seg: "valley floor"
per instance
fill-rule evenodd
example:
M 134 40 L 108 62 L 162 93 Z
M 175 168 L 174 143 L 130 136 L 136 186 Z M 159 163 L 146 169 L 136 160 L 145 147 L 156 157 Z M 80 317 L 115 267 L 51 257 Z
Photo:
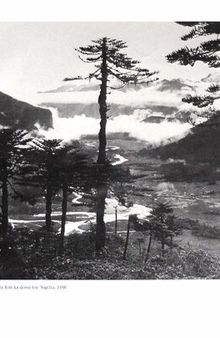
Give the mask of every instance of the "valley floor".
M 130 200 L 133 204 L 131 208 L 118 207 L 118 235 L 114 237 L 115 201 L 115 196 L 109 196 L 107 201 L 105 221 L 107 222 L 107 242 L 106 249 L 101 257 L 95 256 L 93 231 L 91 231 L 95 221 L 95 212 L 87 206 L 82 206 L 81 194 L 73 194 L 69 200 L 67 217 L 65 247 L 64 255 L 58 256 L 57 251 L 59 237 L 60 215 L 60 201 L 57 195 L 54 205 L 53 220 L 54 229 L 59 233 L 52 233 L 50 240 L 43 230 L 44 220 L 44 204 L 43 200 L 33 207 L 23 205 L 23 207 L 14 205 L 10 211 L 12 228 L 12 236 L 17 237 L 15 244 L 5 257 L 0 257 L 0 279 L 143 279 L 220 278 L 220 182 L 211 185 L 207 182 L 173 182 L 166 180 L 160 169 L 163 162 L 158 159 L 140 156 L 138 152 L 144 147 L 142 142 L 118 140 L 110 142 L 108 151 L 110 156 L 115 162 L 129 167 L 132 174 L 137 177 L 128 189 L 131 189 Z M 152 253 L 146 261 L 146 249 L 149 237 L 135 229 L 131 229 L 128 251 L 126 260 L 122 260 L 127 224 L 128 215 L 136 213 L 141 218 L 146 217 L 153 206 L 160 201 L 166 201 L 170 203 L 183 231 L 175 240 L 176 247 L 172 249 L 167 248 L 164 257 L 157 242 L 153 243 Z M 40 233 L 40 242 L 35 239 L 35 232 Z M 88 143 L 95 148 L 94 141 Z M 24 214 L 19 213 L 22 209 Z

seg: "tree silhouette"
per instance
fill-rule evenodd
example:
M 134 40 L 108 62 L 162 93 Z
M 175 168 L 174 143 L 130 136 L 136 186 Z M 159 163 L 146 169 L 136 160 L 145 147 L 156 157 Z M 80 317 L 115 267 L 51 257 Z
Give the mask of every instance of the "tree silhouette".
M 132 198 L 133 194 L 134 185 L 133 184 L 135 180 L 135 179 L 131 174 L 129 169 L 127 168 L 121 168 L 119 167 L 114 173 L 114 177 L 111 178 L 111 190 L 117 202 L 114 207 L 115 207 L 115 235 L 117 235 L 118 225 L 118 208 L 120 205 L 128 208 L 132 206 L 133 204 Z M 116 168 L 112 169 L 115 170 Z
M 64 247 L 64 240 L 66 219 L 68 198 L 68 194 L 76 190 L 81 191 L 86 190 L 88 177 L 90 170 L 89 156 L 80 146 L 64 145 L 59 152 L 59 158 L 55 164 L 54 169 L 57 173 L 58 177 L 57 180 L 62 192 L 62 205 L 61 228 L 59 249 L 59 253 L 62 254 Z
M 167 56 L 168 62 L 173 63 L 177 62 L 181 65 L 187 65 L 194 66 L 196 62 L 202 62 L 206 64 L 211 68 L 220 68 L 220 58 L 219 54 L 220 48 L 220 41 L 219 37 L 220 31 L 220 22 L 179 22 L 177 23 L 186 26 L 191 27 L 190 32 L 180 38 L 185 41 L 198 37 L 205 37 L 210 36 L 210 40 L 199 43 L 197 47 L 193 48 L 185 47 L 173 52 Z M 202 96 L 196 96 L 188 95 L 182 99 L 183 102 L 192 103 L 195 107 L 203 108 L 213 104 L 215 100 L 220 99 L 220 86 L 214 83 L 210 85 L 207 89 L 207 94 Z
M 102 168 L 106 163 L 106 126 L 108 117 L 107 113 L 110 108 L 107 104 L 107 89 L 118 89 L 128 84 L 148 83 L 156 80 L 151 78 L 157 72 L 150 72 L 147 68 L 138 68 L 139 61 L 134 60 L 121 51 L 128 46 L 121 40 L 104 37 L 97 40 L 93 40 L 91 45 L 84 47 L 80 47 L 75 50 L 79 53 L 79 58 L 84 62 L 94 64 L 95 70 L 83 79 L 92 79 L 94 78 L 100 82 L 100 91 L 98 99 L 100 117 L 99 144 L 98 157 L 97 162 Z M 107 187 L 105 182 L 101 178 L 97 187 L 97 214 L 96 237 L 96 247 L 97 251 L 101 250 L 105 245 L 105 226 L 104 219 L 105 199 L 107 195 Z M 116 79 L 120 82 L 120 87 L 113 87 L 110 82 L 111 79 Z M 70 81 L 84 78 L 80 76 L 76 76 L 69 78 L 65 78 L 64 81 Z
M 19 176 L 20 170 L 25 163 L 24 150 L 28 145 L 30 138 L 28 138 L 28 132 L 21 130 L 16 130 L 8 128 L 0 129 L 0 171 L 1 193 L 1 225 L 1 233 L 4 239 L 7 237 L 9 222 L 8 207 L 9 193 L 9 189 L 15 191 L 13 184 L 13 180 L 18 176 Z
M 46 207 L 45 213 L 46 229 L 51 232 L 52 228 L 52 221 L 51 217 L 52 209 L 52 201 L 55 194 L 59 189 L 58 180 L 58 173 L 55 169 L 56 162 L 58 164 L 61 148 L 61 140 L 53 139 L 54 140 L 38 139 L 33 139 L 32 144 L 31 150 L 29 153 L 29 162 L 30 164 L 28 168 L 24 168 L 23 174 L 25 178 L 26 183 L 35 187 L 41 187 L 43 191 L 46 203 L 45 207 Z
M 96 163 L 93 163 L 91 167 L 91 172 L 88 178 L 87 187 L 91 191 L 95 189 L 97 191 L 100 186 L 100 182 L 107 188 L 111 187 L 111 193 L 113 193 L 115 197 L 119 200 L 121 204 L 128 206 L 126 202 L 126 197 L 124 194 L 124 200 L 122 195 L 123 193 L 121 188 L 120 194 L 116 184 L 131 183 L 133 179 L 129 169 L 118 166 L 113 166 L 109 163 L 102 167 Z M 101 203 L 104 203 L 102 210 L 103 214 L 101 215 L 104 219 L 104 216 L 105 200 L 103 200 L 101 194 L 96 194 L 96 209 L 99 207 Z M 105 241 L 105 225 L 100 232 L 100 236 L 103 236 Z M 100 198 L 100 200 L 97 199 Z
M 152 239 L 152 235 L 156 239 L 161 243 L 162 253 L 164 254 L 165 245 L 169 245 L 171 248 L 173 245 L 173 237 L 178 235 L 180 233 L 180 229 L 179 225 L 175 222 L 175 218 L 173 214 L 173 210 L 169 204 L 160 202 L 152 209 L 147 221 L 145 225 L 149 227 L 150 233 L 148 249 L 147 254 L 151 253 L 150 252 L 150 248 Z M 170 239 L 170 242 L 168 242 L 168 239 Z

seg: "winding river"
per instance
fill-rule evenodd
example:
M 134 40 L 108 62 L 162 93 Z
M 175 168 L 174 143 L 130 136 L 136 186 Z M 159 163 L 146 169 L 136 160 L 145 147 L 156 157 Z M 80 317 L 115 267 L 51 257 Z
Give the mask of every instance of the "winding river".
M 106 198 L 106 202 L 105 215 L 104 217 L 105 223 L 114 222 L 115 220 L 115 209 L 117 206 L 117 216 L 118 220 L 127 220 L 130 214 L 136 214 L 140 218 L 146 218 L 149 214 L 151 209 L 139 204 L 134 204 L 130 207 L 126 207 L 119 204 L 116 198 L 112 197 L 113 198 Z M 96 216 L 95 212 L 73 211 L 67 212 L 67 216 L 73 216 L 80 221 L 66 221 L 66 228 L 65 235 L 68 235 L 76 231 L 80 233 L 85 231 L 81 229 L 84 225 L 95 224 L 96 220 Z M 33 215 L 33 219 L 29 220 L 22 219 L 15 219 L 11 218 L 10 221 L 12 227 L 20 226 L 21 224 L 28 225 L 33 225 L 40 228 L 45 222 L 45 213 L 40 213 Z M 113 166 L 120 165 L 129 160 L 119 154 L 114 155 L 115 162 L 112 163 Z M 83 194 L 73 192 L 74 197 L 72 201 L 72 205 L 80 205 L 84 204 L 80 201 L 83 197 Z M 61 216 L 61 211 L 52 212 L 52 217 L 57 217 Z M 120 149 L 119 147 L 113 146 L 109 149 L 112 151 Z M 60 224 L 60 220 L 53 219 L 53 222 Z

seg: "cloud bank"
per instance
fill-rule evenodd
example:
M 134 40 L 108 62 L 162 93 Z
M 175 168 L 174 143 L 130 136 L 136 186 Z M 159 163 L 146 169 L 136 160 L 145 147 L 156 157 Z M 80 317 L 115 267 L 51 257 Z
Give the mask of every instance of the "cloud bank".
M 144 122 L 143 119 L 144 115 L 137 112 L 130 115 L 119 115 L 109 120 L 107 124 L 107 133 L 117 133 L 115 132 L 127 133 L 131 136 L 154 145 L 158 145 L 162 142 L 165 143 L 170 141 L 170 139 L 179 139 L 184 136 L 190 131 L 191 125 L 187 123 L 173 122 L 169 122 L 165 121 L 160 123 L 152 123 Z M 38 128 L 42 134 L 48 138 L 60 138 L 67 142 L 73 139 L 78 139 L 83 135 L 98 135 L 99 129 L 99 119 L 87 117 L 83 114 L 69 118 L 60 118 L 59 115 L 58 110 L 54 108 L 50 108 L 53 115 L 53 122 L 54 128 L 46 131 L 42 129 L 38 126 Z
M 135 86 L 130 85 L 120 90 L 109 90 L 108 101 L 110 103 L 121 104 L 133 106 L 138 106 L 147 104 L 172 106 L 173 105 L 180 106 L 182 103 L 181 99 L 187 94 L 194 92 L 192 81 L 184 82 L 180 79 L 174 79 L 172 80 L 161 80 L 149 85 L 144 84 Z M 96 103 L 98 98 L 99 92 L 97 82 L 91 81 L 92 82 L 84 81 L 74 81 L 61 86 L 55 89 L 39 93 L 37 97 L 38 103 L 83 103 L 85 104 Z M 118 83 L 112 85 L 118 87 Z

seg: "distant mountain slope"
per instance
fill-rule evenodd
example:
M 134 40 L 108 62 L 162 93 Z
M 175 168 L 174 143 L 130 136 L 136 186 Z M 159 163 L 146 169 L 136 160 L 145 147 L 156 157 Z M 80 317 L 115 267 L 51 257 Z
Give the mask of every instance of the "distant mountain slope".
M 161 80 L 161 81 L 159 85 L 158 90 L 163 92 L 164 91 L 176 92 L 180 91 L 184 89 L 185 90 L 190 90 L 194 91 L 195 83 L 194 85 L 189 81 L 187 82 L 177 78 L 178 79 L 174 79 L 168 80 L 167 79 Z
M 82 103 L 59 103 L 50 102 L 41 104 L 45 107 L 52 108 L 57 108 L 59 112 L 59 117 L 70 118 L 76 115 L 80 115 L 85 114 L 85 116 L 90 117 L 99 118 L 99 108 L 97 103 L 92 103 L 88 104 Z M 109 117 L 113 117 L 121 115 L 131 115 L 136 109 L 143 110 L 150 110 L 156 112 L 161 112 L 165 115 L 173 114 L 177 112 L 177 108 L 174 106 L 169 106 L 169 107 L 162 105 L 150 105 L 144 104 L 140 106 L 132 106 L 120 104 L 115 104 L 110 104 L 110 109 L 108 113 Z
M 188 80 L 184 80 L 179 78 L 169 80 L 165 79 L 150 83 L 132 84 L 128 84 L 123 87 L 119 81 L 115 83 L 113 87 L 118 88 L 117 90 L 120 92 L 124 92 L 137 91 L 144 89 L 149 89 L 149 87 L 156 87 L 156 89 L 160 91 L 164 91 L 177 92 L 183 89 L 187 89 L 194 90 L 195 84 Z M 75 92 L 100 91 L 100 85 L 99 81 L 93 80 L 90 81 L 86 80 L 78 80 L 76 81 L 70 81 L 63 84 L 56 88 L 50 90 L 44 91 L 39 91 L 38 94 L 46 93 L 44 94 L 56 93 Z
M 190 163 L 209 163 L 213 166 L 217 166 L 220 165 L 220 112 L 217 112 L 216 115 L 211 118 L 206 122 L 202 124 L 198 125 L 192 129 L 191 133 L 182 139 L 176 142 L 151 150 L 150 153 L 152 156 L 158 156 L 162 159 L 166 159 L 170 158 L 177 159 L 183 159 Z M 146 150 L 141 150 L 141 155 L 144 156 L 150 152 Z
M 108 95 L 108 103 L 110 107 L 108 114 L 110 118 L 122 115 L 131 115 L 137 110 L 145 110 L 154 113 L 160 113 L 162 117 L 161 120 L 169 118 L 186 122 L 180 111 L 185 108 L 181 98 L 188 94 L 195 94 L 194 86 L 198 85 L 189 80 L 176 78 L 174 79 L 163 79 L 149 84 L 143 83 L 135 85 L 131 84 L 124 87 L 119 83 L 113 83 L 111 87 L 118 88 L 117 90 L 110 90 L 110 95 Z M 43 92 L 38 92 L 38 103 L 44 107 L 58 108 L 59 117 L 71 118 L 75 116 L 84 114 L 89 117 L 99 118 L 99 108 L 97 103 L 99 94 L 100 83 L 98 81 L 79 80 L 63 83 L 57 88 Z M 147 122 L 160 122 L 159 118 L 154 117 Z
M 5 126 L 15 127 L 29 130 L 33 129 L 35 124 L 38 123 L 45 129 L 51 128 L 53 126 L 52 115 L 50 110 L 37 107 L 31 105 L 25 102 L 17 100 L 10 96 L 0 92 L 0 125 Z

